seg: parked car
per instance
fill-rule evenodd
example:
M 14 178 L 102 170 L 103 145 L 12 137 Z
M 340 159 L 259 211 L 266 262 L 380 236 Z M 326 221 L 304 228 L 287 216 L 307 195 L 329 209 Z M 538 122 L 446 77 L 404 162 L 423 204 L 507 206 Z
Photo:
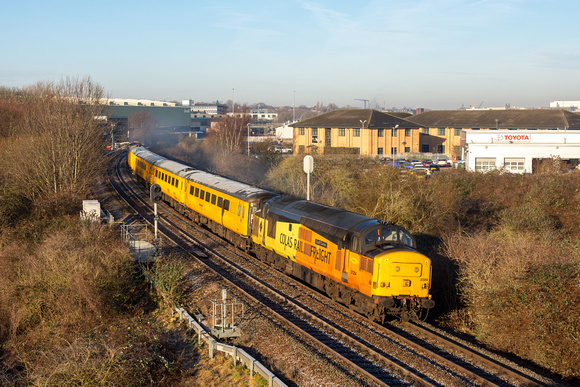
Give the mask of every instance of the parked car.
M 410 174 L 413 174 L 419 177 L 430 177 L 432 172 L 430 169 L 420 166 L 422 167 L 416 167 L 409 171 Z
M 450 166 L 450 163 L 447 157 L 438 157 L 436 163 L 441 167 L 446 167 Z
M 422 162 L 423 166 L 427 167 L 432 164 L 433 164 L 433 161 L 430 159 L 426 159 Z
M 277 153 L 288 154 L 292 153 L 292 149 L 279 145 L 274 145 L 276 146 L 271 146 L 270 145 L 269 150 L 274 152 Z
M 439 165 L 435 164 L 430 164 L 427 168 L 432 172 L 440 171 L 440 169 Z

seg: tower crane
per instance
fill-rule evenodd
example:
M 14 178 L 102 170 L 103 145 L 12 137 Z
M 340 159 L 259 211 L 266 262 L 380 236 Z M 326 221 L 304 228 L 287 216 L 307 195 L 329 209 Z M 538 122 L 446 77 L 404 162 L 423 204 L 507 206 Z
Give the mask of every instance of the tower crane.
M 363 99 L 355 98 L 355 100 L 363 101 L 364 103 L 364 109 L 368 108 L 367 107 L 367 102 L 370 100 L 366 99 Z

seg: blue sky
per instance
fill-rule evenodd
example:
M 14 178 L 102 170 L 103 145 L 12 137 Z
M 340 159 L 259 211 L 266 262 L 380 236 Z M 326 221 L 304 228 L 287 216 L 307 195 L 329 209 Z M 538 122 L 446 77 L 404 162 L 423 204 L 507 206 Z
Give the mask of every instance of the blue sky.
M 208 101 L 235 99 L 239 103 L 265 103 L 277 106 L 292 105 L 294 97 L 297 105 L 329 104 L 363 106 L 356 98 L 369 99 L 369 107 L 423 107 L 433 109 L 456 109 L 462 105 L 542 107 L 554 100 L 580 100 L 580 2 L 576 0 L 469 0 L 295 1 L 121 1 L 1 1 L 0 28 L 2 55 L 0 62 L 0 86 L 20 87 L 43 81 L 57 81 L 66 76 L 89 76 L 104 87 L 110 97 Z

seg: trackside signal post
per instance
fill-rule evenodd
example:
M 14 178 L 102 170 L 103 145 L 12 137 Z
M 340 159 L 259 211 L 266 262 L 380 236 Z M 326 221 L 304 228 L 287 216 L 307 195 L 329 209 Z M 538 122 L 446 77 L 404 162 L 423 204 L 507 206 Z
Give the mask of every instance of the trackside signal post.
M 157 203 L 161 201 L 162 197 L 161 187 L 157 184 L 153 184 L 150 188 L 150 198 L 153 203 L 154 203 L 154 236 L 156 242 L 158 238 L 158 208 Z

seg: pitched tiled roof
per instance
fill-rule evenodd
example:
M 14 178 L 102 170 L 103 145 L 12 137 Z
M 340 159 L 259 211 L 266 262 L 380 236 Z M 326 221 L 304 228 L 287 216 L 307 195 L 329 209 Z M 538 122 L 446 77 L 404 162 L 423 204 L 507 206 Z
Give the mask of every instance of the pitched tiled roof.
M 535 109 L 531 110 L 479 110 L 471 111 L 467 110 L 439 111 L 429 111 L 407 118 L 407 120 L 415 123 L 423 127 L 479 128 L 495 128 L 497 119 L 497 127 L 500 129 L 510 128 L 519 129 L 575 129 L 580 130 L 580 115 L 569 111 L 559 109 L 555 110 L 551 109 Z
M 400 117 L 372 109 L 338 109 L 289 125 L 293 127 L 330 128 L 358 128 L 362 127 L 361 121 L 364 121 L 364 128 L 391 128 L 398 124 L 400 128 L 412 128 L 418 126 Z

